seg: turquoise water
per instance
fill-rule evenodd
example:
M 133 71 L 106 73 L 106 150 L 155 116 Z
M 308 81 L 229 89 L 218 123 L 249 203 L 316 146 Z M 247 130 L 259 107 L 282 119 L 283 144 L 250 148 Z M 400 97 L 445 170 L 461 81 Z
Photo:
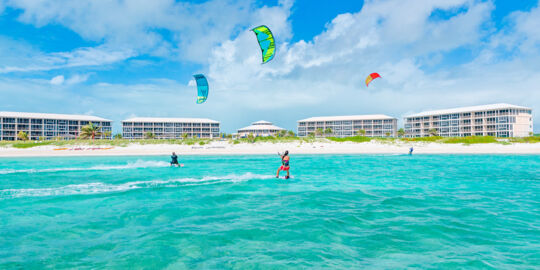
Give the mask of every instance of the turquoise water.
M 292 177 L 289 181 L 272 178 L 279 164 L 278 156 L 199 156 L 179 157 L 185 168 L 169 168 L 166 157 L 5 158 L 0 160 L 0 268 L 96 268 L 240 269 L 328 268 L 335 269 L 370 268 L 392 269 L 409 267 L 418 268 L 462 268 L 531 269 L 540 266 L 540 156 L 497 155 L 291 155 Z

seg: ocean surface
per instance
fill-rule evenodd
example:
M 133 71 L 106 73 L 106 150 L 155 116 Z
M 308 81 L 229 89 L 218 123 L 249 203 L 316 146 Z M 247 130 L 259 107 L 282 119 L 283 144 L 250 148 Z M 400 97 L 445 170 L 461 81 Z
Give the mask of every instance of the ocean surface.
M 280 161 L 279 156 L 179 156 L 184 168 L 168 167 L 169 156 L 133 157 L 5 158 L 0 158 L 0 269 L 84 268 L 133 269 L 391 269 L 409 268 L 516 269 L 538 269 L 540 265 L 540 155 L 291 155 L 291 180 L 273 178 Z

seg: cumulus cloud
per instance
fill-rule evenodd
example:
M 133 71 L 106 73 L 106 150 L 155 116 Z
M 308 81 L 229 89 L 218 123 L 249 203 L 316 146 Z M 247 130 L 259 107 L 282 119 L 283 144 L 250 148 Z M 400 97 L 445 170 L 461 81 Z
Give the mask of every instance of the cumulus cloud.
M 140 83 L 121 83 L 103 82 L 79 87 L 85 95 L 70 90 L 68 84 L 87 81 L 88 76 L 78 75 L 62 79 L 63 89 L 51 89 L 52 80 L 24 82 L 0 81 L 0 86 L 14 83 L 19 88 L 27 87 L 55 93 L 77 101 L 77 109 L 108 112 L 104 116 L 118 121 L 133 115 L 210 117 L 221 121 L 227 132 L 258 119 L 266 119 L 293 130 L 298 119 L 318 115 L 382 113 L 398 117 L 423 110 L 503 102 L 532 107 L 537 123 L 540 104 L 540 57 L 539 8 L 511 13 L 506 20 L 511 23 L 501 29 L 493 28 L 492 13 L 496 5 L 490 1 L 462 0 L 407 1 L 397 0 L 366 1 L 360 12 L 337 14 L 314 39 L 291 42 L 294 33 L 290 22 L 292 1 L 281 1 L 279 5 L 258 7 L 251 1 L 235 1 L 215 0 L 197 4 L 160 0 L 151 2 L 139 1 L 57 1 L 53 2 L 13 0 L 10 5 L 23 10 L 19 21 L 41 26 L 53 23 L 63 25 L 85 38 L 100 43 L 97 47 L 78 48 L 71 51 L 45 54 L 37 52 L 31 45 L 17 46 L 5 40 L 4 54 L 0 38 L 0 54 L 11 64 L 0 67 L 0 72 L 43 70 L 52 67 L 72 68 L 106 65 L 144 54 L 162 58 L 198 62 L 197 72 L 205 72 L 211 85 L 209 99 L 205 104 L 196 105 L 193 80 L 178 82 L 161 78 Z M 261 24 L 269 25 L 278 40 L 275 60 L 261 65 L 260 50 L 249 28 Z M 8 53 L 19 52 L 39 61 L 18 62 L 7 57 Z M 372 72 L 378 72 L 383 76 L 367 88 L 364 84 L 365 77 Z M 466 50 L 471 56 L 456 60 L 458 50 Z M 59 97 L 53 94 L 47 100 Z
M 443 64 L 443 68 L 433 68 L 446 54 L 458 49 L 481 51 L 485 46 L 483 41 L 491 35 L 490 20 L 494 5 L 490 2 L 464 0 L 412 1 L 390 0 L 367 2 L 360 12 L 340 14 L 329 23 L 324 31 L 312 40 L 280 44 L 275 59 L 270 64 L 258 65 L 257 50 L 248 34 L 241 34 L 215 48 L 213 52 L 213 61 L 209 63 L 209 76 L 220 91 L 232 93 L 226 102 L 240 101 L 236 105 L 250 110 L 294 110 L 299 119 L 304 116 L 370 113 L 384 113 L 398 117 L 422 110 L 502 102 L 537 107 L 540 101 L 538 87 L 540 80 L 538 49 L 533 50 L 533 58 L 507 61 L 500 59 L 487 66 L 475 59 L 457 66 Z M 515 27 L 503 35 L 535 35 L 537 15 L 535 9 L 529 13 L 523 12 L 512 15 L 515 19 Z M 287 10 L 279 10 L 268 25 L 278 25 L 277 33 L 290 31 L 287 21 Z M 365 77 L 376 70 L 384 77 L 368 89 L 363 84 Z M 441 11 L 451 15 L 435 19 L 434 14 Z M 292 119 L 288 125 L 295 125 Z M 531 41 L 521 43 L 530 45 Z
M 65 79 L 64 75 L 59 75 L 54 77 L 50 80 L 50 84 L 55 85 L 72 85 L 81 83 L 87 81 L 90 75 L 89 74 L 79 75 L 81 74 L 76 74 L 67 79 Z
M 100 46 L 93 48 L 82 48 L 72 51 L 41 55 L 41 64 L 24 66 L 18 65 L 5 67 L 0 70 L 4 72 L 45 70 L 64 67 L 109 64 L 140 55 L 174 58 L 200 63 L 206 62 L 212 48 L 227 39 L 251 26 L 248 22 L 254 21 L 258 13 L 255 0 L 215 0 L 198 3 L 178 2 L 170 0 L 141 1 L 101 0 L 89 0 L 73 1 L 67 0 L 43 1 L 12 0 L 5 3 L 11 8 L 18 9 L 22 12 L 18 18 L 20 22 L 40 27 L 51 24 L 64 26 L 87 40 L 97 42 Z M 281 4 L 291 6 L 287 1 Z
M 60 85 L 64 83 L 65 79 L 63 75 L 59 75 L 54 77 L 50 80 L 50 83 L 53 85 Z

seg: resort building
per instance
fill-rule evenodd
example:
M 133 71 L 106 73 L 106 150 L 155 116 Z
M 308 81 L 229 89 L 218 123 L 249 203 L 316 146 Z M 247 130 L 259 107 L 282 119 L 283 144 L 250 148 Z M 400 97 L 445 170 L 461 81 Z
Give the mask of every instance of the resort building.
M 252 123 L 252 125 L 239 129 L 237 131 L 239 137 L 246 137 L 250 134 L 252 134 L 257 137 L 260 136 L 264 137 L 271 136 L 275 136 L 280 132 L 286 130 L 282 128 L 277 126 L 274 126 L 273 123 L 261 120 L 256 122 Z
M 532 112 L 530 108 L 508 104 L 492 104 L 487 105 L 449 109 L 423 112 L 405 117 L 405 127 L 406 137 L 423 137 L 434 135 L 446 137 L 481 136 L 510 137 L 522 137 L 529 136 L 533 129 Z
M 361 134 L 368 137 L 392 137 L 396 136 L 397 128 L 397 119 L 386 115 L 353 115 L 349 116 L 340 116 L 318 117 L 314 117 L 301 120 L 298 121 L 298 137 L 304 137 L 311 134 L 318 136 L 347 137 L 359 135 Z
M 195 118 L 159 118 L 138 117 L 127 119 L 122 121 L 122 134 L 124 139 L 142 139 L 147 137 L 150 132 L 155 139 L 178 139 L 186 137 L 191 138 L 219 138 L 220 128 L 220 123 L 217 121 L 209 119 Z
M 0 112 L 0 140 L 14 141 L 18 139 L 17 135 L 21 132 L 25 132 L 30 140 L 46 140 L 59 138 L 64 139 L 74 139 L 78 137 L 82 126 L 92 123 L 97 126 L 101 127 L 100 131 L 102 135 L 95 137 L 99 139 L 110 138 L 112 130 L 112 121 L 110 120 L 94 116 L 82 115 L 60 114 L 38 113 L 12 112 Z

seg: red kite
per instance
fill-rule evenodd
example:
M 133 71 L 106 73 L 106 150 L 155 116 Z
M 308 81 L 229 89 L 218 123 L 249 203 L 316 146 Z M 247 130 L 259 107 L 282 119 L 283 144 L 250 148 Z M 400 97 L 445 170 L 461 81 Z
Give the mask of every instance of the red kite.
M 371 73 L 366 79 L 366 87 L 368 87 L 371 81 L 372 81 L 377 78 L 378 78 L 382 77 L 377 73 Z

